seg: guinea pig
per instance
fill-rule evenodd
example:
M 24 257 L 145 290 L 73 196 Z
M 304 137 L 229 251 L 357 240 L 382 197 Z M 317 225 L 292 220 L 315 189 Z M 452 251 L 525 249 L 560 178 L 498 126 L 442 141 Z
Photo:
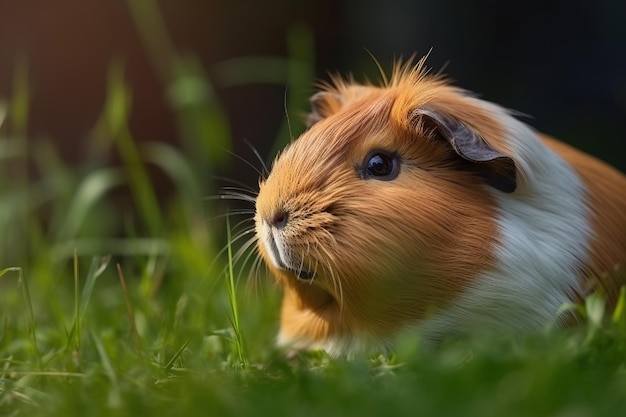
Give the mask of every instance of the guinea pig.
M 254 214 L 258 251 L 283 291 L 278 345 L 299 349 L 323 349 L 332 355 L 348 354 L 365 348 L 388 349 L 399 332 L 414 331 L 424 340 L 438 341 L 445 336 L 487 331 L 528 332 L 558 320 L 571 321 L 556 314 L 564 304 L 582 300 L 589 292 L 600 288 L 609 302 L 614 302 L 625 279 L 619 270 L 626 263 L 626 175 L 595 158 L 536 131 L 513 116 L 511 112 L 452 85 L 442 76 L 428 74 L 422 61 L 396 64 L 390 77 L 377 86 L 336 77 L 312 97 L 308 129 L 277 156 L 266 179 L 261 179 Z

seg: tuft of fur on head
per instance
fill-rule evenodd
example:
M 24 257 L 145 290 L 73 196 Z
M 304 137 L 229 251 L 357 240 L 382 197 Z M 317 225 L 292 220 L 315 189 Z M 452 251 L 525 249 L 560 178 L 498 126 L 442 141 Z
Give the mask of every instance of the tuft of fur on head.
M 255 220 L 260 253 L 284 291 L 279 342 L 299 348 L 322 347 L 336 354 L 363 345 L 386 346 L 394 334 L 409 327 L 417 327 L 429 339 L 468 329 L 527 329 L 536 327 L 556 313 L 561 304 L 583 292 L 581 273 L 587 266 L 588 252 L 593 250 L 593 210 L 587 202 L 590 193 L 577 170 L 584 170 L 586 162 L 573 166 L 531 129 L 499 106 L 476 98 L 437 75 L 430 75 L 422 61 L 395 64 L 392 75 L 379 86 L 336 77 L 311 99 L 310 128 L 291 144 L 275 160 L 269 177 L 260 184 Z M 366 174 L 367 159 L 379 152 L 400 164 L 396 177 L 381 180 Z M 613 214 L 616 228 L 625 226 L 618 214 Z M 611 197 L 597 194 L 596 204 Z M 626 208 L 625 198 L 613 206 Z M 617 254 L 606 257 L 615 263 Z M 587 161 L 577 153 L 573 159 Z M 618 176 L 613 181 L 626 181 Z

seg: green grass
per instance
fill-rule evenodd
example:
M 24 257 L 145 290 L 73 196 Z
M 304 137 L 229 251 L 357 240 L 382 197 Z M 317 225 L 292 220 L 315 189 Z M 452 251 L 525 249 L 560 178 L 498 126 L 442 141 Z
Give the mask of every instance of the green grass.
M 127 120 L 132 110 L 132 84 L 126 81 L 122 62 L 110 65 L 108 98 L 91 136 L 91 152 L 78 167 L 66 164 L 51 142 L 28 137 L 27 125 L 31 99 L 25 61 L 17 64 L 12 96 L 0 98 L 0 416 L 135 416 L 244 415 L 267 416 L 319 415 L 530 416 L 619 416 L 626 410 L 626 295 L 614 312 L 605 312 L 601 296 L 594 295 L 582 306 L 572 306 L 586 319 L 584 325 L 566 330 L 547 329 L 524 337 L 479 337 L 450 341 L 432 351 L 421 346 L 416 335 L 401 337 L 395 353 L 351 360 L 332 359 L 317 351 L 288 358 L 274 347 L 280 296 L 269 277 L 259 276 L 253 285 L 246 285 L 246 266 L 233 261 L 240 246 L 227 244 L 241 231 L 239 216 L 223 216 L 226 209 L 220 201 L 205 199 L 218 192 L 212 177 L 229 167 L 244 164 L 229 157 L 232 145 L 225 118 L 215 99 L 215 87 L 260 82 L 288 85 L 288 114 L 299 114 L 311 85 L 310 34 L 301 26 L 288 33 L 290 59 L 249 58 L 221 63 L 215 72 L 225 78 L 219 86 L 214 86 L 193 57 L 181 56 L 173 49 L 153 1 L 128 2 L 179 123 L 181 147 L 136 140 Z M 161 201 L 148 169 L 159 169 L 176 189 L 172 197 Z M 277 149 L 302 128 L 294 119 L 280 128 L 275 141 Z M 111 152 L 120 155 L 121 165 L 112 167 L 103 162 Z M 127 193 L 133 204 L 119 206 L 116 196 L 120 191 Z M 252 66 L 257 70 L 254 76 L 244 70 Z

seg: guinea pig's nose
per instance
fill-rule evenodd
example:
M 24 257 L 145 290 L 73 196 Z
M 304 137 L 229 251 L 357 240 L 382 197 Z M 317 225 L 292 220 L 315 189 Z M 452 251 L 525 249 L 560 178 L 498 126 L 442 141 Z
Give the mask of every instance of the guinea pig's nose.
M 278 229 L 283 229 L 286 225 L 288 221 L 288 214 L 285 210 L 279 209 L 273 215 L 270 222 L 271 226 L 272 226 Z

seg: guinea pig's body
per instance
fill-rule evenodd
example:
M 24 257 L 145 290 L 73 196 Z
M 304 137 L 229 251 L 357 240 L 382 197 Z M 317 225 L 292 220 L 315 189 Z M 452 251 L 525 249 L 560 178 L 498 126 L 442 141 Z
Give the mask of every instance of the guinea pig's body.
M 478 99 L 436 77 L 427 76 L 420 65 L 398 67 L 383 88 L 339 80 L 312 98 L 311 127 L 278 156 L 267 179 L 261 182 L 256 204 L 256 228 L 260 252 L 284 292 L 278 343 L 299 349 L 322 348 L 335 355 L 366 346 L 387 346 L 395 334 L 412 328 L 427 340 L 436 340 L 448 334 L 489 331 L 528 331 L 553 322 L 563 304 L 579 300 L 595 288 L 601 288 L 611 303 L 625 280 L 618 270 L 626 264 L 626 176 L 600 161 L 531 129 L 499 106 Z

